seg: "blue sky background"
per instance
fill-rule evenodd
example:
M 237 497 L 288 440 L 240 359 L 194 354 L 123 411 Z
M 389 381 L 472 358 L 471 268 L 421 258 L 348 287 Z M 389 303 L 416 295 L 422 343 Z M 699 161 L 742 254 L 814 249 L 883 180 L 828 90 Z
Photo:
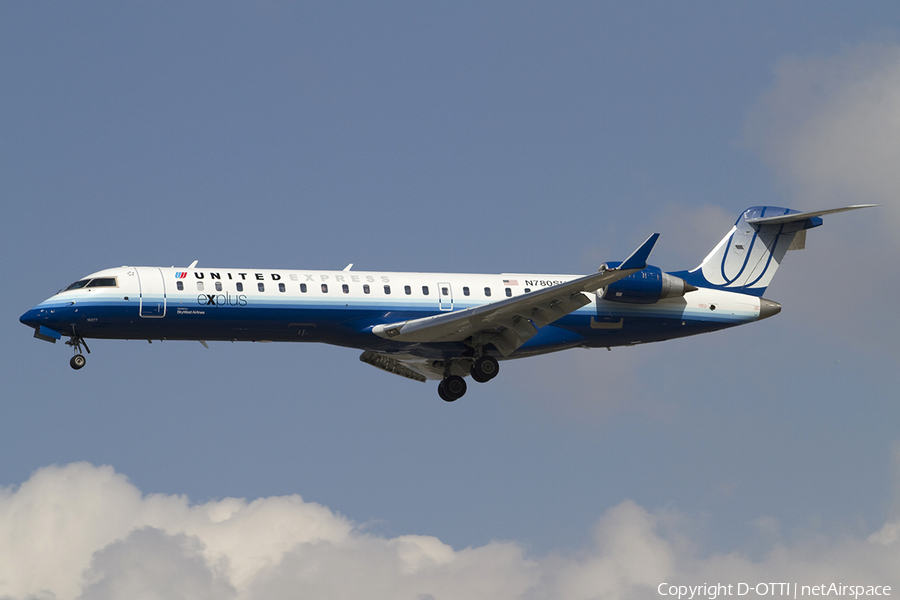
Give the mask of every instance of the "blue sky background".
M 110 466 L 142 494 L 185 495 L 192 503 L 301 494 L 379 541 L 433 535 L 456 552 L 504 541 L 541 566 L 544 581 L 566 578 L 540 561 L 589 553 L 626 508 L 676 526 L 671 556 L 738 556 L 762 574 L 774 550 L 804 548 L 813 541 L 867 540 L 897 518 L 898 329 L 897 226 L 900 222 L 900 16 L 895 2 L 616 3 L 265 3 L 251 4 L 29 3 L 0 6 L 0 241 L 7 284 L 1 311 L 0 483 L 12 503 L 39 469 L 78 462 Z M 654 230 L 663 234 L 650 262 L 670 270 L 695 267 L 745 208 L 763 203 L 809 210 L 868 202 L 882 207 L 833 217 L 809 236 L 806 251 L 790 253 L 766 296 L 785 305 L 778 317 L 722 333 L 611 352 L 574 351 L 504 364 L 502 376 L 450 406 L 438 400 L 434 387 L 391 376 L 358 362 L 358 351 L 314 345 L 96 341 L 83 371 L 68 368 L 69 348 L 33 340 L 17 317 L 58 289 L 98 269 L 127 264 L 339 269 L 352 261 L 358 270 L 585 273 L 625 256 Z M 101 545 L 68 550 L 72 564 L 100 566 L 106 544 L 129 535 L 128 526 Z M 59 598 L 97 590 L 77 580 L 59 583 Z M 0 593 L 22 598 L 35 590 L 14 579 Z M 158 529 L 172 535 L 191 529 L 173 524 Z M 10 541 L 7 553 L 29 556 Z

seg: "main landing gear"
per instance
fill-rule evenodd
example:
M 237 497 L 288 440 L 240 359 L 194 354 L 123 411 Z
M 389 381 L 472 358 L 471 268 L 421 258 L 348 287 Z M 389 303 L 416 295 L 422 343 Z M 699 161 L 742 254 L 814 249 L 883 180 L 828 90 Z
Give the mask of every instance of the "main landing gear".
M 487 355 L 483 355 L 473 363 L 471 370 L 472 379 L 480 383 L 484 383 L 496 377 L 499 372 L 499 364 L 497 360 L 491 356 Z
M 445 402 L 452 402 L 463 396 L 467 390 L 467 385 L 465 379 L 458 375 L 450 375 L 448 371 L 438 387 L 438 394 Z M 470 373 L 474 381 L 484 383 L 496 377 L 499 372 L 499 363 L 493 356 L 483 355 L 472 363 L 470 369 Z
M 85 340 L 76 334 L 73 326 L 73 332 L 66 344 L 73 347 L 75 354 L 70 360 L 70 365 L 73 369 L 78 370 L 84 367 L 86 363 L 86 358 L 82 353 L 81 346 L 83 345 L 88 354 L 90 354 L 90 350 Z
M 456 375 L 450 375 L 442 380 L 438 387 L 438 394 L 445 402 L 452 402 L 463 396 L 467 390 L 467 385 L 463 377 Z

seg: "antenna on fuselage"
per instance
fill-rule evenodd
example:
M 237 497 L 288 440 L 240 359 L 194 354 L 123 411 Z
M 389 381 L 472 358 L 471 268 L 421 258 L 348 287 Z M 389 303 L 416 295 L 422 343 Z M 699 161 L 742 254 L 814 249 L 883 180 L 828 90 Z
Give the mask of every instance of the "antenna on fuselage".
M 342 270 L 345 271 L 350 271 L 353 266 L 354 263 L 350 263 Z
M 198 264 L 198 260 L 194 260 L 188 267 L 189 269 L 193 268 Z

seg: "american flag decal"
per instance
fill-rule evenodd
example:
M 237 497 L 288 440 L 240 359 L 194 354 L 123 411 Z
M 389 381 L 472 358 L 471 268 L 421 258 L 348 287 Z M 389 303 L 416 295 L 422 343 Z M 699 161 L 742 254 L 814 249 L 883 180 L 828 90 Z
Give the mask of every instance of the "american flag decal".
M 518 281 L 514 279 L 510 280 L 511 279 L 504 279 L 502 284 L 509 286 L 516 286 L 518 285 Z

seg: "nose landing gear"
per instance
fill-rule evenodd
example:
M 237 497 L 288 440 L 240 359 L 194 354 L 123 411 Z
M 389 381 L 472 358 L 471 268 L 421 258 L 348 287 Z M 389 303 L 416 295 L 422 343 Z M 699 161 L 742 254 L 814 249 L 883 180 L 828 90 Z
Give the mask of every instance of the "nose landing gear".
M 82 352 L 81 346 L 83 345 L 88 354 L 90 354 L 90 350 L 85 340 L 76 334 L 73 326 L 72 334 L 66 344 L 74 348 L 75 355 L 70 360 L 70 365 L 73 369 L 78 370 L 84 367 L 86 363 L 86 359 Z

